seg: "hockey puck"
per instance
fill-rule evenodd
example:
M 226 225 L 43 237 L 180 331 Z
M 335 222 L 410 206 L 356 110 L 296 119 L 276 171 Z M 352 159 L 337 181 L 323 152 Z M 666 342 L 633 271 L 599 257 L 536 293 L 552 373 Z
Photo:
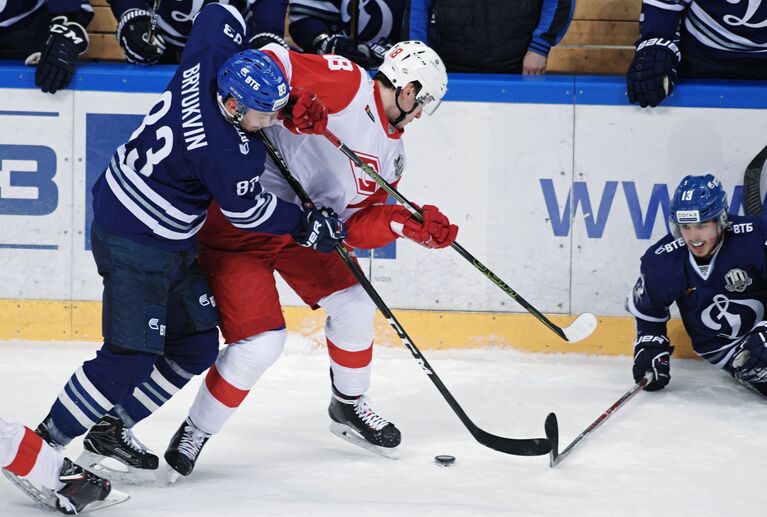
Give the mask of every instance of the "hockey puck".
M 435 464 L 441 466 L 454 466 L 456 458 L 451 455 L 436 455 L 435 458 Z

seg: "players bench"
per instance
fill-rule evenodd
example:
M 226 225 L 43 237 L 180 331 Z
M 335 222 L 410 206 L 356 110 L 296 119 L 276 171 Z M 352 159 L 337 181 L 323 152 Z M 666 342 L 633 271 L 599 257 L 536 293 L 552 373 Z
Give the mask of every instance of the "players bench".
M 633 43 L 638 37 L 641 0 L 577 0 L 573 19 L 563 40 L 551 50 L 547 68 L 549 72 L 580 74 L 624 74 L 633 56 L 634 50 Z M 95 60 L 124 61 L 124 54 L 115 37 L 116 22 L 106 0 L 91 0 L 96 15 L 87 28 L 90 35 L 90 47 L 84 57 Z

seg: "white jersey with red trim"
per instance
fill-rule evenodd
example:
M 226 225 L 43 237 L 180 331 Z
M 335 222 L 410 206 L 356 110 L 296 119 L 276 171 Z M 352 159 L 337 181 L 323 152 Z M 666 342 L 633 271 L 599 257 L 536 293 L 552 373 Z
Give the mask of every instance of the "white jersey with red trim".
M 268 45 L 262 49 L 274 57 L 283 68 L 292 88 L 305 88 L 314 92 L 329 109 L 328 128 L 388 182 L 396 185 L 405 167 L 404 145 L 401 139 L 403 131 L 390 124 L 384 113 L 378 86 L 362 68 L 343 57 L 332 55 L 297 54 L 276 45 Z M 332 207 L 344 222 L 362 208 L 386 202 L 387 194 L 377 184 L 322 135 L 295 135 L 279 124 L 266 129 L 266 133 L 279 149 L 293 174 L 317 206 Z M 266 170 L 261 177 L 263 187 L 284 200 L 301 203 L 272 161 L 267 159 Z

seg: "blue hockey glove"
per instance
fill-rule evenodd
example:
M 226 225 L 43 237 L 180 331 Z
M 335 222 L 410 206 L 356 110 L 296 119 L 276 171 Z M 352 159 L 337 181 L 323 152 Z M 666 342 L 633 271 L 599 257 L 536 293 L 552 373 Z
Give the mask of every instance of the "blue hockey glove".
M 633 60 L 626 75 L 628 99 L 631 104 L 639 103 L 642 108 L 656 106 L 668 95 L 672 93 L 677 76 L 676 69 L 681 58 L 680 52 L 676 44 L 671 40 L 660 38 L 650 38 L 639 43 Z
M 300 226 L 291 233 L 293 237 L 299 245 L 310 248 L 325 253 L 332 251 L 337 243 L 342 241 L 348 236 L 348 231 L 335 213 L 331 208 L 308 208 L 302 215 L 300 219 Z
M 86 30 L 78 23 L 70 22 L 66 16 L 56 16 L 52 20 L 49 30 L 49 35 L 41 50 L 35 76 L 35 83 L 44 92 L 53 93 L 68 86 L 73 76 L 78 56 L 86 51 L 88 47 L 88 36 Z
M 166 48 L 164 38 L 155 31 L 149 43 L 149 30 L 152 23 L 152 14 L 146 10 L 133 8 L 126 11 L 121 17 L 116 32 L 117 39 L 124 51 L 127 61 L 134 64 L 155 64 L 161 59 Z
M 654 391 L 662 389 L 670 382 L 670 356 L 673 349 L 670 345 L 669 339 L 664 335 L 643 335 L 638 337 L 634 345 L 634 360 L 632 372 L 635 381 L 638 382 L 642 379 L 647 371 L 652 371 L 653 375 L 653 379 L 644 389 L 648 391 Z
M 739 347 L 739 351 L 733 356 L 732 366 L 734 370 L 734 376 L 741 381 L 751 384 L 763 383 L 767 382 L 767 322 L 762 322 L 755 328 L 755 332 L 748 336 Z

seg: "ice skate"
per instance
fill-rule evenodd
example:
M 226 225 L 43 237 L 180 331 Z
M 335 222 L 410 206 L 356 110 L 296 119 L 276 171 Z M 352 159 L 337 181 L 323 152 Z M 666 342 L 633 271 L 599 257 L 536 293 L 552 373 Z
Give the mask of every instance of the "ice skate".
M 331 432 L 344 439 L 367 450 L 391 459 L 396 459 L 400 456 L 397 448 L 401 440 L 401 433 L 394 425 L 376 414 L 367 404 L 367 398 L 363 395 L 355 399 L 348 399 L 334 393 L 328 411 L 332 421 L 330 427 Z
M 34 485 L 28 480 L 17 476 L 3 469 L 3 474 L 16 486 L 36 503 L 46 509 L 59 511 L 66 514 L 80 514 L 115 505 L 127 501 L 130 496 L 112 488 L 110 481 L 87 471 L 67 458 L 64 458 L 59 479 L 63 486 L 57 491 L 43 487 Z
M 116 482 L 144 485 L 158 483 L 163 484 L 168 482 L 165 473 L 158 470 L 159 458 L 148 450 L 142 443 L 137 440 L 130 429 L 125 427 L 124 423 L 118 417 L 107 414 L 98 423 L 94 425 L 84 439 L 84 452 L 77 458 L 77 463 L 93 473 Z
M 191 474 L 195 466 L 199 454 L 211 435 L 202 431 L 198 428 L 187 418 L 177 431 L 172 438 L 164 455 L 166 461 L 177 474 L 174 476 L 171 472 L 171 482 L 175 482 L 178 478 L 178 474 L 187 476 Z

